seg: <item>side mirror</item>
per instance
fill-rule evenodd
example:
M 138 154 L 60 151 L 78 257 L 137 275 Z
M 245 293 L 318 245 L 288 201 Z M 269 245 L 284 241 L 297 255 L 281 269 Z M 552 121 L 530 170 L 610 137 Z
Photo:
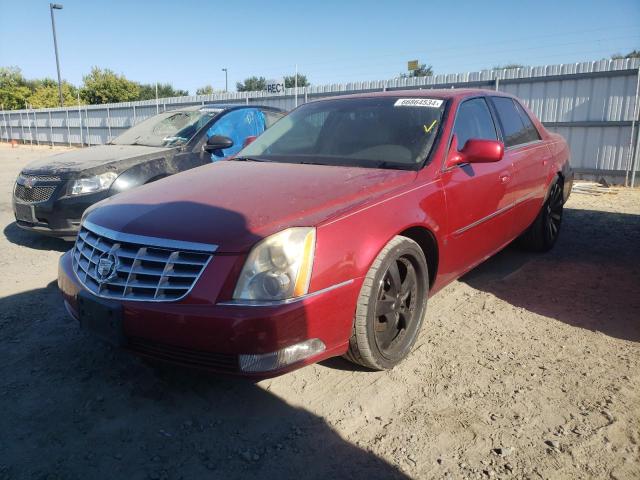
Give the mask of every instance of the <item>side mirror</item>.
M 203 148 L 206 151 L 212 153 L 218 150 L 221 150 L 229 148 L 233 146 L 233 140 L 225 136 L 218 135 L 214 135 L 209 137 L 206 143 Z
M 500 161 L 504 155 L 504 145 L 500 142 L 495 140 L 473 139 L 468 139 L 462 150 L 458 151 L 457 137 L 454 135 L 447 163 L 447 167 L 451 167 L 457 165 L 467 163 L 487 163 Z

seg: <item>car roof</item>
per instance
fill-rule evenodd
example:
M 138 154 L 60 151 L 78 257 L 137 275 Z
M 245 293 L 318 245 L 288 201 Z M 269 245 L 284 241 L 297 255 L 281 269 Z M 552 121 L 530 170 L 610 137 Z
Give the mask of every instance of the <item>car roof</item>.
M 511 95 L 498 91 L 486 89 L 461 88 L 459 89 L 454 88 L 450 89 L 423 89 L 401 90 L 392 90 L 345 95 L 329 97 L 322 100 L 332 100 L 344 98 L 366 98 L 389 97 L 429 98 L 445 99 L 459 99 L 473 96 L 486 95 L 512 97 Z
M 198 111 L 219 110 L 220 112 L 234 109 L 245 108 L 259 108 L 279 112 L 285 112 L 282 109 L 275 107 L 265 105 L 253 104 L 218 104 L 213 103 L 209 104 L 180 107 L 171 111 Z

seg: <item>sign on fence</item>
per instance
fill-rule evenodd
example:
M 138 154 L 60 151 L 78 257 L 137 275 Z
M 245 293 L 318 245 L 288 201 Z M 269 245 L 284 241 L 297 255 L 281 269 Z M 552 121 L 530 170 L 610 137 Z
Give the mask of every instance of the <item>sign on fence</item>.
M 265 89 L 267 93 L 272 94 L 284 94 L 285 90 L 285 83 L 283 77 L 278 79 L 271 79 L 266 81 L 266 87 Z

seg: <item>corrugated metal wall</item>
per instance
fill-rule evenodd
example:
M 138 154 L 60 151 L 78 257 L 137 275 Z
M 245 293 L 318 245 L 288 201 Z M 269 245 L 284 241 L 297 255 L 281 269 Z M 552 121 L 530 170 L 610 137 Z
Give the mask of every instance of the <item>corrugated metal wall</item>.
M 104 143 L 138 122 L 164 110 L 210 103 L 243 103 L 268 105 L 291 110 L 295 105 L 329 96 L 361 92 L 402 89 L 456 88 L 471 87 L 497 89 L 516 95 L 528 105 L 550 130 L 560 133 L 568 140 L 572 151 L 572 164 L 582 172 L 622 175 L 629 169 L 635 143 L 631 136 L 638 133 L 638 90 L 640 59 L 621 59 L 505 70 L 491 70 L 417 78 L 357 82 L 300 88 L 296 101 L 293 89 L 288 89 L 283 96 L 268 96 L 265 92 L 233 93 L 202 96 L 180 97 L 117 104 L 34 110 L 0 111 L 0 139 L 14 139 L 28 143 L 46 143 L 95 145 Z

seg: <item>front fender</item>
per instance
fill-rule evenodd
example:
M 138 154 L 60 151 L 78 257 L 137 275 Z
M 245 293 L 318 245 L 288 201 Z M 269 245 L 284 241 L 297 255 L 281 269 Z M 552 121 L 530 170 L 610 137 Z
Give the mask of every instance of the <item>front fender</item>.
M 167 158 L 162 157 L 137 164 L 129 168 L 118 176 L 110 188 L 109 195 L 113 195 L 147 183 L 151 180 L 161 178 L 169 175 L 173 173 Z
M 313 271 L 310 291 L 320 290 L 347 280 L 364 277 L 378 254 L 390 240 L 408 228 L 421 227 L 430 231 L 439 245 L 446 219 L 446 207 L 443 194 L 438 181 L 416 185 L 404 192 L 375 200 L 369 203 L 318 226 L 315 261 Z

